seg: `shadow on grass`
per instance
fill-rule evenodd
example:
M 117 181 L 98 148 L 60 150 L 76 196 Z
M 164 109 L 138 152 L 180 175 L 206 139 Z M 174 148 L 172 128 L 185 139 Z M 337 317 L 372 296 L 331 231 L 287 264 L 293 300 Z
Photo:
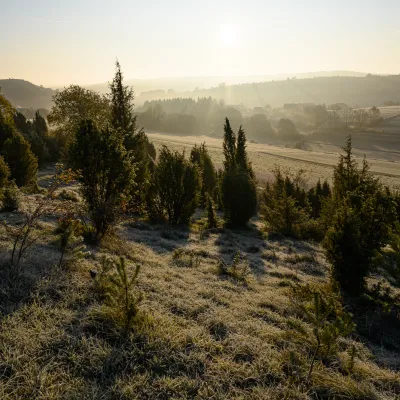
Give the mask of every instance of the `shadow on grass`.
M 136 221 L 126 226 L 125 237 L 127 240 L 142 244 L 151 248 L 155 253 L 162 254 L 173 252 L 174 250 L 185 246 L 189 240 L 190 228 L 186 226 L 179 226 L 152 224 L 146 222 Z
M 236 254 L 239 252 L 244 259 L 248 261 L 251 273 L 257 278 L 260 278 L 265 273 L 264 269 L 264 261 L 262 257 L 263 250 L 265 246 L 265 239 L 263 234 L 252 220 L 246 227 L 236 228 L 226 226 L 224 230 L 220 234 L 215 243 L 218 248 L 218 252 L 221 259 L 227 264 L 231 264 Z
M 345 304 L 349 311 L 353 314 L 356 325 L 356 331 L 359 336 L 377 347 L 378 350 L 383 348 L 391 352 L 397 354 L 395 366 L 392 362 L 391 367 L 400 370 L 400 304 L 398 300 L 390 299 L 386 299 L 370 291 L 360 298 L 344 297 Z M 370 347 L 373 354 L 376 350 Z

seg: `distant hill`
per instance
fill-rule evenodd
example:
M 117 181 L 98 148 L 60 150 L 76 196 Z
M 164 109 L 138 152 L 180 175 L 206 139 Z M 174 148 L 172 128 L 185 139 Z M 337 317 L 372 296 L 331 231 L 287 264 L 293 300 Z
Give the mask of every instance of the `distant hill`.
M 388 100 L 400 101 L 400 75 L 386 76 L 368 75 L 364 77 L 322 77 L 307 79 L 289 79 L 284 81 L 266 82 L 219 87 L 190 93 L 194 97 L 212 96 L 218 100 L 222 99 L 229 104 L 238 104 L 242 103 L 248 106 L 264 106 L 268 104 L 274 107 L 281 106 L 286 103 L 313 103 L 320 104 L 325 103 L 329 104 L 342 102 L 354 107 L 366 107 L 374 105 L 381 105 Z
M 1 92 L 15 107 L 39 109 L 40 108 L 50 109 L 52 104 L 52 97 L 55 92 L 53 89 L 35 85 L 28 81 L 17 79 L 0 79 L 0 84 Z
M 208 89 L 223 83 L 227 85 L 232 85 L 257 82 L 264 82 L 276 80 L 284 80 L 295 77 L 299 79 L 318 77 L 345 76 L 360 77 L 366 76 L 366 73 L 351 71 L 322 71 L 303 73 L 280 74 L 270 75 L 229 76 L 197 76 L 175 77 L 140 79 L 126 79 L 125 83 L 133 87 L 137 96 L 144 92 L 155 91 L 161 90 L 166 91 L 170 90 L 170 95 L 175 92 L 180 93 L 187 91 L 193 91 L 197 88 L 204 89 Z M 101 83 L 87 86 L 85 87 L 104 93 L 109 91 L 108 82 Z
M 400 75 L 385 76 L 369 75 L 348 71 L 337 71 L 338 76 L 325 76 L 336 71 L 303 74 L 292 74 L 298 78 L 287 78 L 282 80 L 286 75 L 279 75 L 280 80 L 271 80 L 272 76 L 254 77 L 233 77 L 225 79 L 221 77 L 202 77 L 192 78 L 188 77 L 161 79 L 137 80 L 127 80 L 125 84 L 132 85 L 136 93 L 136 104 L 141 106 L 146 100 L 163 99 L 181 97 L 212 97 L 218 100 L 223 100 L 228 104 L 243 104 L 250 107 L 270 105 L 274 107 L 280 107 L 286 103 L 314 103 L 319 104 L 346 103 L 353 107 L 369 107 L 373 105 L 380 106 L 387 100 L 400 101 Z M 35 85 L 27 81 L 16 79 L 2 79 L 0 83 L 1 91 L 11 102 L 15 106 L 25 108 L 51 108 L 54 90 Z M 103 92 L 108 91 L 107 83 L 95 85 L 85 86 L 94 90 Z M 229 84 L 229 80 L 257 79 L 261 79 L 257 82 Z M 199 86 L 201 82 L 208 84 L 214 82 L 216 86 L 203 89 Z M 185 89 L 190 86 L 194 89 Z M 347 76 L 353 74 L 358 76 Z
M 218 100 L 223 100 L 228 104 L 236 105 L 243 104 L 249 107 L 264 106 L 268 104 L 274 107 L 281 107 L 286 103 L 309 103 L 322 104 L 345 103 L 353 107 L 369 107 L 373 105 L 380 106 L 389 100 L 400 101 L 400 75 L 386 76 L 369 75 L 362 77 L 353 77 L 341 76 L 321 77 L 302 79 L 292 79 L 232 85 L 221 85 L 211 88 L 177 93 L 161 92 L 154 93 L 150 92 L 143 93 L 137 97 L 137 104 L 143 103 L 147 100 L 164 99 L 175 97 L 190 97 L 196 99 L 200 97 L 212 97 Z

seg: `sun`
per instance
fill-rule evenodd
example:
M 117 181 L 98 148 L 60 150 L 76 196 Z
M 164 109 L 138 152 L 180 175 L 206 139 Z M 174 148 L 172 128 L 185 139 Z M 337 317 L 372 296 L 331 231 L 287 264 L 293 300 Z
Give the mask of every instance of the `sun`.
M 237 44 L 239 35 L 239 30 L 237 25 L 231 24 L 225 24 L 220 27 L 219 35 L 219 39 L 222 45 L 226 46 L 227 47 L 233 47 Z

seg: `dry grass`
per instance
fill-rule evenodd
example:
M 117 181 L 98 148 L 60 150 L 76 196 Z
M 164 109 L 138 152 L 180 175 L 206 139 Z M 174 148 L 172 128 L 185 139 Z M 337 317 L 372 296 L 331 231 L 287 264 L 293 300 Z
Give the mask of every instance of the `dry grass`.
M 0 399 L 279 399 L 283 398 L 300 399 L 395 399 L 400 393 L 399 355 L 354 338 L 343 339 L 336 361 L 317 360 L 311 382 L 304 382 L 311 355 L 309 349 L 291 339 L 289 323 L 307 327 L 289 299 L 290 285 L 301 283 L 321 284 L 326 281 L 327 266 L 320 248 L 314 244 L 287 240 L 273 241 L 265 239 L 260 222 L 256 221 L 245 231 L 216 230 L 200 237 L 195 225 L 192 229 L 179 229 L 150 225 L 142 221 L 131 221 L 120 225 L 113 236 L 107 238 L 99 248 L 91 248 L 91 255 L 67 269 L 56 269 L 59 253 L 54 244 L 54 219 L 48 218 L 43 225 L 44 235 L 24 261 L 23 275 L 16 277 L 8 276 L 5 264 L 9 244 L 4 232 L 0 237 L 2 264 L 0 288 Z M 102 255 L 126 257 L 131 270 L 139 263 L 142 267 L 139 277 L 139 289 L 146 295 L 140 308 L 148 317 L 146 324 L 137 326 L 127 338 L 122 338 L 117 328 L 102 312 L 102 300 L 97 294 L 88 270 L 97 268 Z M 249 270 L 245 282 L 217 272 L 220 259 L 230 266 L 237 251 L 248 261 Z M 352 374 L 346 371 L 350 349 L 353 344 L 358 347 Z M 16 215 L 2 215 L 2 219 L 17 219 Z

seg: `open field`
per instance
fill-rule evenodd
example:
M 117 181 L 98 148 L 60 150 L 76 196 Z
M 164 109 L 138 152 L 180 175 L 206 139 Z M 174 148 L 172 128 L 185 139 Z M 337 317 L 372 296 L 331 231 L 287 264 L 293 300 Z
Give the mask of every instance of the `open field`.
M 222 227 L 204 234 L 201 229 L 203 212 L 199 210 L 190 228 L 176 228 L 151 225 L 140 219 L 132 219 L 120 224 L 113 235 L 107 237 L 99 247 L 87 247 L 90 252 L 83 260 L 63 268 L 56 267 L 60 254 L 55 233 L 56 215 L 48 215 L 40 221 L 40 239 L 24 260 L 22 274 L 15 278 L 6 268 L 11 242 L 3 230 L 0 234 L 1 261 L 0 278 L 0 399 L 231 399 L 397 399 L 400 392 L 400 348 L 389 328 L 375 327 L 374 315 L 362 315 L 369 329 L 357 331 L 353 337 L 340 339 L 337 357 L 317 360 L 311 382 L 306 382 L 313 344 L 312 328 L 299 311 L 291 296 L 291 285 L 308 283 L 321 284 L 327 280 L 328 267 L 320 247 L 316 244 L 296 241 L 267 239 L 261 221 L 254 219 L 247 230 L 233 231 Z M 122 339 L 113 323 L 105 317 L 101 298 L 97 293 L 88 270 L 98 270 L 102 255 L 113 257 L 124 256 L 128 261 L 128 269 L 131 274 L 135 264 L 141 265 L 138 288 L 146 296 L 139 309 L 148 317 L 146 323 L 134 329 L 128 338 Z M 248 272 L 243 282 L 218 273 L 219 259 L 231 264 L 237 250 L 248 265 Z M 21 215 L 17 213 L 0 213 L 0 219 L 15 225 Z M 352 372 L 348 372 L 350 349 L 357 349 Z M 46 187 L 48 170 L 40 175 L 40 184 Z M 301 337 L 294 333 L 293 326 L 305 332 Z M 26 196 L 23 202 L 34 201 L 35 196 Z M 370 331 L 375 332 L 369 339 L 363 335 Z
M 333 166 L 337 164 L 340 147 L 321 143 L 311 143 L 310 145 L 313 151 L 309 151 L 261 144 L 248 143 L 247 150 L 259 181 L 264 182 L 272 177 L 271 171 L 275 165 L 279 165 L 283 168 L 296 172 L 301 169 L 305 170 L 310 182 L 315 182 L 319 179 L 331 179 Z M 378 176 L 386 184 L 400 190 L 400 152 L 395 151 L 389 152 L 375 149 L 365 150 L 359 150 L 355 148 L 354 152 L 361 164 L 364 153 L 371 165 L 371 171 Z M 222 147 L 222 140 L 205 136 L 182 136 L 152 133 L 148 137 L 158 146 L 165 145 L 180 151 L 184 149 L 189 153 L 191 148 L 195 143 L 199 144 L 205 142 L 209 150 L 211 157 L 218 167 L 222 167 L 223 160 Z M 392 161 L 384 160 L 385 156 L 391 157 Z M 400 136 L 396 145 L 400 146 Z
M 388 118 L 396 116 L 400 116 L 400 106 L 387 106 L 385 107 L 378 107 L 383 118 Z
M 386 119 L 379 124 L 377 125 L 377 129 L 380 130 L 385 133 L 396 133 L 400 136 L 400 115 L 398 115 Z

